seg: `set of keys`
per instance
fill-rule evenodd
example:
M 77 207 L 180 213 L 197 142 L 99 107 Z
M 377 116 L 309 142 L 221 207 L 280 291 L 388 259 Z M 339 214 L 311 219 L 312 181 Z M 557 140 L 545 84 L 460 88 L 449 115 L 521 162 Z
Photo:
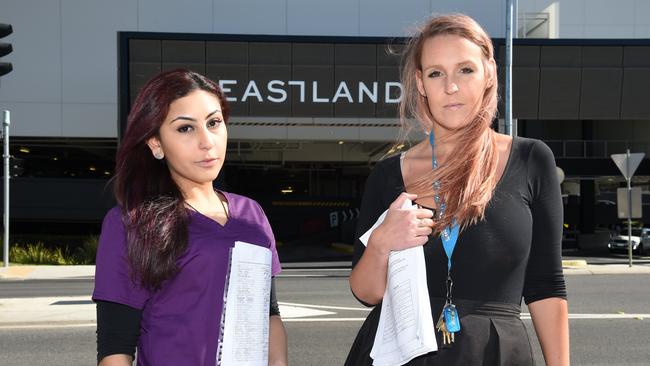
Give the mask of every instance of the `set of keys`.
M 460 332 L 460 323 L 456 307 L 452 302 L 452 292 L 453 282 L 451 279 L 450 273 L 448 273 L 446 284 L 447 295 L 445 304 L 443 308 L 436 326 L 437 331 L 442 332 L 443 345 L 451 345 L 451 343 L 455 342 L 455 333 Z
M 449 345 L 455 341 L 455 333 L 460 332 L 460 323 L 458 319 L 458 313 L 456 307 L 452 303 L 447 302 L 444 307 L 442 311 L 439 319 L 436 326 L 437 330 L 442 333 L 443 345 Z

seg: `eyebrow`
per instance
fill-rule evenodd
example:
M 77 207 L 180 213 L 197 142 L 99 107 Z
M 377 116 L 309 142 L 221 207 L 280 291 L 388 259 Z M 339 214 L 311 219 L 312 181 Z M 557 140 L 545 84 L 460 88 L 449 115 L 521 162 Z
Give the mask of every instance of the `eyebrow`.
M 456 67 L 459 66 L 467 64 L 470 64 L 476 66 L 476 63 L 470 60 L 466 60 L 460 62 L 455 65 Z M 425 67 L 423 65 L 423 69 L 434 68 L 444 68 L 440 65 L 435 64 L 433 65 L 429 65 Z
M 191 117 L 185 116 L 178 116 L 171 121 L 170 124 L 178 120 L 185 120 L 195 122 L 197 122 L 197 120 Z M 206 120 L 212 116 L 216 113 L 221 112 L 221 110 L 219 109 L 217 109 L 212 112 L 208 114 L 205 118 Z

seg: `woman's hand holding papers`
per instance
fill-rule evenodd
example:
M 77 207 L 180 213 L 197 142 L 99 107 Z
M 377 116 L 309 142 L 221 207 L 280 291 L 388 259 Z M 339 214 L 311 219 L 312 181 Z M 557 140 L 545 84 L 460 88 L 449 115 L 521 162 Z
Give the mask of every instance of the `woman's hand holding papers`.
M 382 253 L 389 255 L 390 251 L 406 249 L 412 247 L 424 245 L 428 241 L 428 237 L 432 232 L 431 226 L 434 224 L 432 220 L 433 214 L 432 210 L 421 208 L 402 208 L 407 199 L 412 201 L 417 198 L 417 195 L 403 192 L 398 197 L 389 207 L 387 214 L 384 220 L 372 233 L 368 241 L 368 248 L 372 247 Z
M 414 194 L 402 193 L 389 207 L 383 222 L 373 230 L 368 240 L 367 247 L 359 261 L 353 269 L 349 279 L 352 292 L 360 300 L 368 305 L 373 305 L 379 303 L 383 297 L 386 287 L 389 252 L 424 245 L 428 240 L 428 236 L 431 232 L 433 212 L 427 209 L 404 207 L 407 200 L 413 201 L 418 196 Z

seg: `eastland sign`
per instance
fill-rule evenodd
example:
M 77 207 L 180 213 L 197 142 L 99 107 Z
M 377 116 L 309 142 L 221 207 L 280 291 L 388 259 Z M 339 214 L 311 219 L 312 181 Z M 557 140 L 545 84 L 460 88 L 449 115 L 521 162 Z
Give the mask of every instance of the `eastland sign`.
M 287 101 L 288 95 L 287 90 L 298 92 L 300 102 L 327 103 L 336 103 L 340 101 L 346 101 L 350 103 L 363 103 L 367 101 L 374 103 L 383 102 L 387 104 L 399 103 L 402 92 L 402 85 L 398 82 L 386 82 L 380 83 L 376 81 L 368 84 L 361 82 L 355 83 L 339 82 L 333 95 L 326 95 L 319 91 L 318 81 L 290 80 L 272 80 L 265 84 L 250 80 L 247 84 L 242 95 L 233 95 L 232 88 L 239 84 L 239 80 L 219 80 L 219 85 L 230 102 L 245 102 L 251 100 L 261 102 L 282 103 Z

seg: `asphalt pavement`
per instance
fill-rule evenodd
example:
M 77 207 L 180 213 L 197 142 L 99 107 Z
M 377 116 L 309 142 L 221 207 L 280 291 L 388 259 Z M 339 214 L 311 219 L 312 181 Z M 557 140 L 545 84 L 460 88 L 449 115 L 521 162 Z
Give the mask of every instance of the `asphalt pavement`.
M 18 328 L 44 326 L 90 325 L 95 323 L 95 311 L 89 293 L 64 295 L 58 294 L 50 294 L 45 290 L 37 291 L 21 290 L 21 286 L 13 286 L 17 289 L 13 292 L 5 290 L 0 296 L 0 305 L 3 310 L 0 314 L 0 327 L 13 327 Z M 11 282 L 20 283 L 20 281 L 41 282 L 44 287 L 48 287 L 48 281 L 70 281 L 83 280 L 92 281 L 96 267 L 90 265 L 82 266 L 54 266 L 46 265 L 38 266 L 16 265 L 0 269 L 0 281 L 4 282 L 6 288 Z M 597 260 L 574 257 L 565 257 L 563 263 L 565 275 L 650 274 L 650 259 L 639 260 L 631 267 L 624 263 L 623 258 L 615 258 L 603 264 Z M 283 264 L 284 271 L 280 276 L 285 278 L 331 276 L 335 274 L 340 277 L 348 277 L 350 262 L 299 262 Z M 281 306 L 282 313 L 285 320 L 320 314 L 317 310 L 286 303 Z
M 94 304 L 89 300 L 93 285 L 92 268 L 77 268 L 75 273 L 64 273 L 64 267 L 46 268 L 40 267 L 32 270 L 22 269 L 22 277 L 0 279 L 0 348 L 0 365 L 29 366 L 46 362 L 52 366 L 89 365 L 95 362 L 95 331 Z M 572 365 L 649 365 L 650 349 L 646 345 L 650 335 L 650 294 L 647 290 L 650 281 L 649 264 L 640 259 L 630 271 L 623 257 L 588 258 L 582 267 L 565 268 L 569 298 Z M 304 365 L 333 366 L 342 364 L 358 330 L 370 309 L 359 304 L 350 293 L 348 282 L 349 262 L 323 263 L 283 263 L 284 270 L 278 277 L 278 295 L 281 311 L 289 337 L 290 365 Z M 528 309 L 523 305 L 521 316 L 530 338 L 536 362 L 540 365 L 544 363 Z M 564 264 L 578 264 L 580 260 L 573 257 Z

